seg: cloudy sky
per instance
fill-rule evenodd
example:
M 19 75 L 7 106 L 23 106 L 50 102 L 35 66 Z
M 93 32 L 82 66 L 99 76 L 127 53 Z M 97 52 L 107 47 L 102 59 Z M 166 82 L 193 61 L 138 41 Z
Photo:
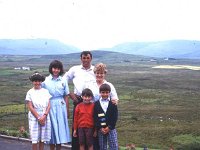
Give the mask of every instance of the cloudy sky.
M 199 7 L 200 5 L 200 0 L 0 0 L 0 39 L 10 39 L 45 38 L 56 39 L 67 44 L 75 46 L 82 49 L 93 49 L 109 47 L 125 42 L 146 41 L 157 41 L 175 39 L 179 39 L 200 40 L 200 21 L 199 17 L 200 11 Z

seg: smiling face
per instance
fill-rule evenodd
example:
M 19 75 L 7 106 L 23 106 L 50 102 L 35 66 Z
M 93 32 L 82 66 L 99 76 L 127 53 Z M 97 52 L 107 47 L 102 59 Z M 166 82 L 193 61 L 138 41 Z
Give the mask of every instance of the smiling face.
M 81 61 L 84 68 L 86 69 L 90 68 L 92 59 L 90 55 L 91 54 L 86 54 L 88 55 L 82 55 L 81 57 Z
M 83 101 L 85 104 L 89 104 L 93 98 L 94 97 L 90 96 L 85 95 L 83 96 L 82 97 Z
M 110 93 L 110 91 L 101 91 L 100 94 L 102 98 L 103 99 L 107 99 L 109 97 Z
M 97 83 L 103 83 L 103 82 L 105 78 L 105 72 L 100 71 L 96 71 L 95 74 Z
M 34 87 L 34 89 L 40 89 L 41 87 L 41 85 L 42 81 L 36 80 L 32 82 Z
M 60 73 L 60 68 L 52 68 L 52 73 L 54 77 L 58 77 Z
M 95 65 L 94 71 L 97 83 L 100 85 L 103 84 L 104 80 L 105 80 L 105 76 L 107 72 L 106 65 L 102 63 L 99 63 Z

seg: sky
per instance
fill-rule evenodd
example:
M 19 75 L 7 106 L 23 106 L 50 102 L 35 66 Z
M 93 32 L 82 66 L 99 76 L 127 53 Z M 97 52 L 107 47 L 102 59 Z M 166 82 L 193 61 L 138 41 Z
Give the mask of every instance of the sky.
M 0 0 L 0 39 L 26 39 L 45 38 L 58 40 L 66 44 L 74 46 L 84 50 L 105 48 L 109 48 L 121 43 L 128 42 L 158 41 L 179 39 L 194 40 L 200 40 L 200 21 L 199 17 L 200 11 L 199 7 L 200 5 L 200 0 Z

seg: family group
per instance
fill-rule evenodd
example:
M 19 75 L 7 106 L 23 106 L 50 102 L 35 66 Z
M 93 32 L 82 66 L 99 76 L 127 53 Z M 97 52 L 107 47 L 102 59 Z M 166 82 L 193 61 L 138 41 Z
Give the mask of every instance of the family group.
M 118 116 L 118 110 L 117 106 L 119 99 L 115 88 L 112 83 L 106 81 L 105 77 L 107 72 L 106 65 L 102 63 L 99 63 L 94 66 L 92 64 L 92 55 L 91 51 L 82 51 L 80 55 L 81 63 L 82 64 L 71 67 L 65 74 L 62 62 L 58 60 L 53 60 L 49 66 L 49 75 L 45 77 L 37 71 L 29 77 L 33 85 L 33 87 L 27 92 L 25 100 L 29 109 L 28 115 L 30 136 L 32 143 L 32 150 L 44 150 L 44 144 L 46 143 L 50 145 L 50 150 L 60 150 L 62 144 L 71 143 L 72 147 L 72 150 L 108 150 L 106 149 L 114 150 L 118 150 L 117 132 L 115 128 Z M 69 98 L 73 101 L 72 131 L 70 133 L 68 118 L 69 120 Z M 74 87 L 73 91 L 69 91 L 69 85 L 71 81 Z

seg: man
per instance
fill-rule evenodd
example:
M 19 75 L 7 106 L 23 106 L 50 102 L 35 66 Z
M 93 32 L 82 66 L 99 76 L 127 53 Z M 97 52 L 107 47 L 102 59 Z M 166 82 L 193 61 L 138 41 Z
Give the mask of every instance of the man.
M 89 51 L 82 51 L 80 57 L 81 61 L 81 65 L 74 66 L 70 68 L 68 72 L 65 73 L 64 78 L 65 76 L 68 81 L 73 81 L 74 89 L 74 91 L 69 93 L 71 100 L 72 98 L 74 106 L 73 113 L 74 114 L 75 107 L 81 102 L 82 102 L 81 94 L 83 89 L 87 83 L 88 84 L 90 82 L 95 82 L 96 80 L 93 69 L 95 68 L 93 67 L 95 66 L 91 65 L 92 57 L 92 53 Z M 72 136 L 72 150 L 79 150 L 78 138 L 76 138 Z M 72 129 L 72 134 L 73 132 L 73 127 Z M 74 120 L 74 115 L 73 118 Z

